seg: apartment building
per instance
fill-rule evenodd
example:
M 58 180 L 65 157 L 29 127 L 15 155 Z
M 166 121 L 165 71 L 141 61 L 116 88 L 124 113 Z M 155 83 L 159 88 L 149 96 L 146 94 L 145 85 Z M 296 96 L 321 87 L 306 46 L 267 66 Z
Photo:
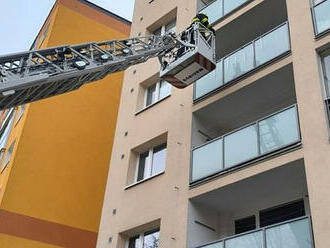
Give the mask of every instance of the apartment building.
M 83 86 L 80 90 L 22 106 L 1 112 L 0 145 L 1 170 L 0 177 L 0 248 L 53 248 L 57 247 L 86 248 L 95 247 L 100 220 L 107 175 L 114 136 L 119 102 L 123 79 L 123 73 L 116 73 L 96 83 Z M 36 39 L 33 48 L 53 47 L 60 45 L 125 38 L 129 36 L 130 22 L 85 0 L 57 0 Z
M 216 31 L 216 47 L 217 69 L 184 90 L 175 89 L 159 79 L 159 65 L 156 59 L 131 68 L 125 72 L 123 89 L 98 239 L 97 248 L 234 248 L 314 248 L 330 247 L 330 180 L 329 108 L 330 48 L 330 0 L 172 0 L 168 1 L 154 0 L 142 1 L 136 0 L 131 36 L 163 33 L 174 29 L 179 32 L 185 29 L 196 12 L 207 12 Z

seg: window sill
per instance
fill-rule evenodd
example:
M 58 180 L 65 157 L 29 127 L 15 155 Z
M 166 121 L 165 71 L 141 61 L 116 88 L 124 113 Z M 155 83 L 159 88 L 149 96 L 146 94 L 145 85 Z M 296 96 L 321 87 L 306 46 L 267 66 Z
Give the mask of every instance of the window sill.
M 129 185 L 124 188 L 126 190 L 131 188 L 135 186 L 150 180 L 155 178 L 156 177 L 157 177 L 164 174 L 166 172 L 164 171 L 162 172 L 161 172 L 150 177 L 139 181 Z
M 169 96 L 164 97 L 161 99 L 143 108 L 135 113 L 135 116 L 140 114 L 141 113 L 154 106 L 158 104 L 171 96 L 171 94 L 167 95 Z

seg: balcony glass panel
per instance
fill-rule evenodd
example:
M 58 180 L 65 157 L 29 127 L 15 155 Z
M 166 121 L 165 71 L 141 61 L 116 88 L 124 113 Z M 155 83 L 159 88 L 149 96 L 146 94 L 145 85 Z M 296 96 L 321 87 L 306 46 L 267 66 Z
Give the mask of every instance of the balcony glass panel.
M 288 33 L 288 25 L 284 25 L 266 35 L 255 41 L 256 64 L 256 66 L 259 66 L 273 59 L 287 51 L 290 50 L 290 45 Z
M 308 217 L 304 217 L 290 222 L 286 222 L 275 226 L 266 227 L 246 234 L 241 234 L 221 240 L 219 242 L 208 245 L 203 246 L 199 248 L 314 248 L 314 243 L 312 237 L 311 231 L 310 222 Z M 263 245 L 265 241 L 265 246 Z
M 213 174 L 220 172 L 225 169 L 256 158 L 270 152 L 275 151 L 287 146 L 292 145 L 300 141 L 300 137 L 299 126 L 296 107 L 294 106 L 266 118 L 265 118 L 237 131 L 224 136 L 222 139 L 217 139 L 200 147 L 193 150 L 192 153 L 192 181 L 199 180 Z
M 330 0 L 328 0 L 314 7 L 315 18 L 316 28 L 318 30 L 316 30 L 318 34 L 323 32 L 330 28 Z
M 223 169 L 223 165 L 222 143 L 223 143 L 222 139 L 220 139 L 215 141 L 204 146 L 198 148 L 193 151 L 192 156 L 192 180 L 195 181 L 197 180 L 213 174 Z
M 296 142 L 299 140 L 299 133 L 297 128 L 298 122 L 296 114 L 296 108 L 291 108 L 268 118 L 264 120 L 259 122 L 260 142 L 260 147 L 261 153 L 266 153 Z
M 298 221 L 297 221 L 266 229 L 266 240 L 267 248 L 313 248 L 313 242 L 311 236 L 310 228 L 308 219 L 303 219 Z
M 195 83 L 195 99 L 199 98 L 204 95 L 218 88 L 222 85 L 223 85 L 223 64 L 221 59 L 217 64 L 217 66 L 215 70 L 206 75 Z
M 240 6 L 249 1 L 250 0 L 224 0 L 224 13 L 225 15 L 229 13 Z
M 257 125 L 254 125 L 247 127 L 229 135 L 224 138 L 224 142 L 225 166 L 227 168 L 248 160 L 257 156 L 258 156 L 258 148 Z
M 201 12 L 207 14 L 209 18 L 209 22 L 212 23 L 213 23 L 219 19 L 223 16 L 223 5 L 222 1 L 224 0 L 217 0 L 215 1 L 200 11 Z
M 225 83 L 226 83 L 253 69 L 254 67 L 254 56 L 253 45 L 252 43 L 232 54 L 226 58 L 224 60 L 224 75 Z
M 225 243 L 225 248 L 263 248 L 263 232 L 261 231 L 257 231 L 259 232 L 256 232 L 240 236 L 230 239 L 226 240 Z
M 242 48 L 221 60 L 217 64 L 216 72 L 212 72 L 208 75 L 196 82 L 194 99 L 197 99 L 206 94 L 214 90 L 248 72 L 266 63 L 290 50 L 290 42 L 288 28 L 288 24 L 284 24 L 276 29 L 250 43 Z
M 224 248 L 224 246 L 223 242 L 218 242 L 216 243 L 215 243 L 201 247 L 202 248 Z

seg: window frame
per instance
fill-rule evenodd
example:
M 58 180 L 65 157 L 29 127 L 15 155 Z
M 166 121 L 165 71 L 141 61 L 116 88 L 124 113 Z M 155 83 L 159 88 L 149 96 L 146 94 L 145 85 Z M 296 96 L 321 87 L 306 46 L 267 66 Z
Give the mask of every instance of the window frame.
M 315 8 L 327 1 L 328 0 L 320 0 L 320 2 L 316 3 L 315 4 L 315 0 L 310 0 L 310 4 L 311 8 L 312 19 L 314 31 L 314 35 L 316 39 L 317 39 L 330 32 L 330 27 L 323 31 L 319 32 L 318 33 L 318 29 L 316 17 Z
M 144 97 L 143 107 L 146 108 L 147 108 L 153 105 L 171 95 L 172 88 L 170 84 L 165 80 L 161 80 L 163 79 L 159 80 L 156 83 L 152 84 L 145 88 Z M 155 92 L 155 101 L 147 105 L 148 100 L 148 96 L 149 88 L 154 87 L 152 86 L 156 85 Z M 169 92 L 166 96 L 160 97 L 161 84 L 164 82 L 166 82 L 169 86 Z
M 322 80 L 324 92 L 324 98 L 326 99 L 330 99 L 330 88 L 327 84 L 327 81 L 330 80 L 330 78 L 328 79 L 326 75 L 326 69 L 325 65 L 324 60 L 326 57 L 330 57 L 330 49 L 328 50 L 326 50 L 320 54 L 321 66 L 321 70 L 322 72 L 321 77 L 322 75 Z M 330 67 L 329 70 L 330 72 Z
M 158 81 L 157 83 L 150 85 L 147 87 L 146 87 L 144 95 L 144 108 L 146 108 L 154 104 L 158 101 L 159 101 L 159 96 L 160 84 Z M 148 102 L 148 97 L 149 89 L 154 86 L 155 85 L 156 85 L 155 92 L 155 101 L 150 103 L 151 104 L 147 104 Z
M 306 217 L 309 210 L 308 211 L 308 206 L 305 201 L 303 197 L 298 199 L 279 204 L 269 207 L 262 209 L 258 209 L 254 211 L 251 215 L 243 216 L 238 217 L 240 218 L 234 218 L 233 224 L 233 228 L 235 233 L 234 236 L 236 237 L 240 235 L 252 232 L 259 229 L 263 229 L 278 225 L 282 223 L 290 222 L 291 221 L 297 219 Z M 261 215 L 267 212 L 273 211 L 282 208 L 294 205 L 295 204 L 302 204 L 303 215 L 302 215 L 298 217 L 288 218 L 287 220 L 276 222 L 272 224 L 264 225 L 262 225 L 261 219 Z M 250 230 L 238 233 L 236 233 L 236 222 L 239 221 L 250 218 L 251 218 L 254 217 L 255 224 L 255 228 Z
M 273 206 L 269 208 L 259 210 L 258 217 L 258 222 L 259 228 L 263 228 L 281 223 L 288 221 L 306 216 L 306 204 L 303 198 L 300 199 L 284 203 L 279 205 Z M 277 221 L 273 219 L 268 221 L 273 221 L 273 223 L 267 224 L 269 223 L 265 224 L 266 223 L 262 222 L 263 217 L 261 216 L 266 214 L 264 213 L 274 213 L 274 211 L 277 211 L 285 208 L 295 206 L 301 204 L 302 204 L 303 215 L 292 217 L 294 218 L 289 217 L 288 219 L 284 220 Z M 286 211 L 286 215 L 282 215 L 279 217 L 287 217 L 288 215 Z M 297 211 L 296 211 L 292 213 L 297 213 Z
M 174 28 L 174 32 L 176 32 L 177 23 L 177 19 L 175 18 L 173 19 L 172 19 L 168 22 L 166 24 L 162 25 L 155 29 L 152 33 L 154 35 L 162 35 L 160 36 L 167 34 L 165 33 L 169 33 L 165 31 L 167 30 L 166 29 L 167 27 L 174 22 L 175 22 Z M 156 34 L 156 30 L 157 31 L 160 30 L 160 34 Z
M 166 155 L 164 163 L 165 165 L 163 170 L 157 173 L 153 174 L 152 173 L 154 167 L 153 162 L 153 155 L 155 154 L 154 150 L 158 147 L 165 145 L 165 149 L 164 147 L 162 150 L 166 149 L 166 153 L 167 151 L 167 142 L 165 142 L 158 145 L 153 146 L 146 151 L 138 154 L 137 159 L 135 173 L 134 180 L 134 184 L 147 180 L 153 177 L 161 174 L 165 172 L 166 166 L 167 154 Z M 147 161 L 144 167 L 149 169 L 148 176 L 144 177 L 143 178 L 143 179 L 138 180 L 139 173 L 140 167 L 140 161 L 141 155 L 147 153 L 148 151 L 148 155 L 146 161 Z
M 330 143 L 330 88 L 328 84 L 328 80 L 330 80 L 330 78 L 328 79 L 326 75 L 326 69 L 324 61 L 325 58 L 328 57 L 330 58 L 330 49 L 328 50 L 326 50 L 321 53 L 319 53 L 319 58 L 321 78 L 320 78 L 321 83 L 324 106 L 325 110 L 326 120 L 328 131 L 328 137 Z M 330 72 L 330 67 L 329 70 Z
M 144 237 L 151 234 L 159 232 L 158 233 L 159 237 L 160 235 L 159 236 L 160 232 L 160 228 L 155 228 L 157 229 L 153 229 L 149 231 L 145 231 L 129 237 L 127 238 L 126 245 L 126 246 L 124 247 L 129 248 L 129 242 L 131 238 L 133 238 L 138 237 L 139 243 L 140 244 L 138 248 L 144 248 Z

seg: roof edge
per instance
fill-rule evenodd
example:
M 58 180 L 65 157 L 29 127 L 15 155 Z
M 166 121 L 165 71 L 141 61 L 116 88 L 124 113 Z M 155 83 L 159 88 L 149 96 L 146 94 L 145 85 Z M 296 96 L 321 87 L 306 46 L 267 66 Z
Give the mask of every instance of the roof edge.
M 132 22 L 126 19 L 119 16 L 114 13 L 103 8 L 87 0 L 76 0 L 78 1 L 91 7 L 97 10 L 118 20 L 119 21 L 123 22 L 128 25 L 130 26 L 132 23 Z M 30 50 L 34 47 L 34 46 L 37 40 L 54 10 L 60 0 L 56 0 L 53 5 L 46 18 L 43 24 L 39 30 L 33 42 L 31 43 L 29 51 Z
M 103 8 L 98 5 L 91 2 L 87 0 L 76 0 L 78 1 L 89 6 L 93 8 L 95 8 L 100 11 L 107 15 L 108 15 L 120 21 L 124 22 L 129 25 L 133 24 L 132 23 L 132 22 L 112 12 Z
M 46 18 L 45 19 L 45 20 L 38 32 L 34 40 L 31 45 L 29 50 L 32 50 L 35 44 L 46 24 L 52 14 L 54 10 L 56 5 L 57 5 L 58 0 L 56 0 L 53 5 Z

